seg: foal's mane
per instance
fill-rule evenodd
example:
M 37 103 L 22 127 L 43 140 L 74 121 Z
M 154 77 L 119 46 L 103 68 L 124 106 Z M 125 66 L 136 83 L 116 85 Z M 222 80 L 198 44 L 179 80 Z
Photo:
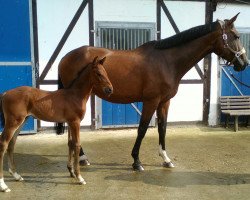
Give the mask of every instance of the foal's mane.
M 168 38 L 162 39 L 154 42 L 154 47 L 157 49 L 166 49 L 180 45 L 188 42 L 203 36 L 215 30 L 218 23 L 217 21 L 209 24 L 197 26 L 184 31 L 172 36 Z

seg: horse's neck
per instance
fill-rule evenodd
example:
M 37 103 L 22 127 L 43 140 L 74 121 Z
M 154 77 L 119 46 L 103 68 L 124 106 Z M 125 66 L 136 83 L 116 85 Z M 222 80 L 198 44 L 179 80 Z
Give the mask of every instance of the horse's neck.
M 175 65 L 174 67 L 178 69 L 176 75 L 176 80 L 180 81 L 183 76 L 197 63 L 203 58 L 210 53 L 214 52 L 214 43 L 216 40 L 218 36 L 218 32 L 214 31 L 214 32 L 208 34 L 192 41 L 180 47 L 177 47 L 170 50 L 172 52 L 168 52 L 166 49 L 166 54 L 170 55 L 170 53 L 172 57 L 174 60 Z

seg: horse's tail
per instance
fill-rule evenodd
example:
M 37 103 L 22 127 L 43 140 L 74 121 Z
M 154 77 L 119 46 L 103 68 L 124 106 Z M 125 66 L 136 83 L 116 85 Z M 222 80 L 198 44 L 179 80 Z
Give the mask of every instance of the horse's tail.
M 4 126 L 5 122 L 5 120 L 2 106 L 2 102 L 3 94 L 0 94 L 0 121 L 2 128 Z
M 65 128 L 65 123 L 56 123 L 55 128 L 57 134 L 60 135 L 64 134 Z M 61 89 L 63 89 L 64 88 L 61 80 L 60 76 L 58 76 L 58 90 Z

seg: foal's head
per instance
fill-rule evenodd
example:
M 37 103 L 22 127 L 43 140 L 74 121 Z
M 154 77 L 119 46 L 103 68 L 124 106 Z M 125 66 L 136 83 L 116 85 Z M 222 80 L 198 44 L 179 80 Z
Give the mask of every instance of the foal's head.
M 236 71 L 240 71 L 244 70 L 249 63 L 247 57 L 246 52 L 240 40 L 240 36 L 236 29 L 235 30 L 234 21 L 238 18 L 238 13 L 237 15 L 230 19 L 231 20 L 226 20 L 222 21 L 218 20 L 219 23 L 221 27 L 221 33 L 222 37 L 217 41 L 216 46 L 217 54 L 228 61 L 229 63 L 234 65 L 234 70 Z
M 109 96 L 110 95 L 113 93 L 113 87 L 109 79 L 105 69 L 104 69 L 103 65 L 104 61 L 105 63 L 106 57 L 103 58 L 99 60 L 98 57 L 95 57 L 92 63 L 91 76 L 91 81 L 93 85 L 93 87 L 98 88 L 96 89 L 101 89 L 105 94 Z

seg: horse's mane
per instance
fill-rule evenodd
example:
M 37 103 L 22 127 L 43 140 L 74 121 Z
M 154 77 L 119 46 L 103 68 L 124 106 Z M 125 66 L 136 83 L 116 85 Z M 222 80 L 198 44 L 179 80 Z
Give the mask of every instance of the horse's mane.
M 218 23 L 219 22 L 212 22 L 212 23 L 204 25 L 197 26 L 179 33 L 168 38 L 163 39 L 156 41 L 154 41 L 154 47 L 157 49 L 166 49 L 180 45 L 188 42 L 203 36 L 215 30 Z
M 74 84 L 80 77 L 83 73 L 92 63 L 92 62 L 88 64 L 81 69 L 77 74 L 76 78 L 71 82 L 67 88 L 69 88 L 67 89 L 71 88 Z

